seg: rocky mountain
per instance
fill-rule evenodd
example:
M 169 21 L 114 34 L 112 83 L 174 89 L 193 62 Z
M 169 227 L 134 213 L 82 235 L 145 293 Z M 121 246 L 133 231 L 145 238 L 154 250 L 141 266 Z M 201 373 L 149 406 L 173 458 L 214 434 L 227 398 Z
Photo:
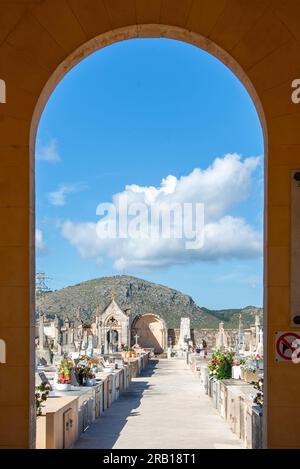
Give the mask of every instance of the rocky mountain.
M 244 327 L 254 323 L 254 311 L 258 308 L 250 307 L 239 310 L 231 310 L 213 311 L 206 308 L 197 306 L 191 297 L 171 288 L 134 277 L 125 275 L 120 275 L 90 280 L 58 290 L 49 292 L 44 296 L 43 301 L 46 315 L 53 318 L 55 314 L 62 319 L 67 317 L 70 319 L 74 318 L 79 306 L 82 319 L 87 323 L 91 321 L 97 307 L 104 309 L 111 300 L 112 292 L 115 292 L 115 299 L 123 310 L 130 308 L 130 314 L 135 315 L 151 312 L 158 315 L 164 319 L 168 328 L 179 328 L 181 316 L 191 318 L 191 328 L 218 328 L 219 321 L 223 321 L 226 328 L 237 327 L 239 314 L 242 313 L 243 317 Z M 37 310 L 41 304 L 41 299 L 37 299 Z

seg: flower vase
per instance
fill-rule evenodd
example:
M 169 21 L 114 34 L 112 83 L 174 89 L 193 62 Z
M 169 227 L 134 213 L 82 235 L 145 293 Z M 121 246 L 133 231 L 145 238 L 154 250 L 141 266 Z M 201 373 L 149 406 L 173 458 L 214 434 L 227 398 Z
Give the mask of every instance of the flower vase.
M 71 388 L 71 384 L 65 383 L 57 383 L 56 386 L 56 390 L 61 391 L 69 391 Z
M 232 367 L 232 377 L 233 379 L 237 379 L 237 380 L 241 379 L 241 367 L 239 365 L 235 365 L 233 366 Z

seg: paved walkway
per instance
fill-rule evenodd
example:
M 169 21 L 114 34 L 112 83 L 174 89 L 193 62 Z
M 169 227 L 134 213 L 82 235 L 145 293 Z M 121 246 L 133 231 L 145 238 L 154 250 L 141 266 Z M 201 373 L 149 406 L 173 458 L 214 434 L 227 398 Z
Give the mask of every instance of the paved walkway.
M 141 376 L 133 380 L 129 390 L 125 393 L 97 420 L 90 427 L 77 443 L 76 448 L 134 449 L 138 448 L 149 449 L 230 448 L 242 448 L 236 435 L 232 433 L 229 427 L 212 406 L 211 399 L 202 392 L 199 385 L 199 381 L 192 373 L 183 360 L 172 360 L 162 359 L 158 360 L 152 360 L 148 368 L 144 370 Z

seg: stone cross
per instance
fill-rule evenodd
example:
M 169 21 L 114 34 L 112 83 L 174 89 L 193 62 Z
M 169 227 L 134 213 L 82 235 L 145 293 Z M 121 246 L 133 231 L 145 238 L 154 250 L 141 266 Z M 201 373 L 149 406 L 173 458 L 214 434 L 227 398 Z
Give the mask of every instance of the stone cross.
M 137 332 L 135 336 L 134 335 L 135 341 L 135 345 L 138 345 L 138 341 L 139 335 L 138 337 Z

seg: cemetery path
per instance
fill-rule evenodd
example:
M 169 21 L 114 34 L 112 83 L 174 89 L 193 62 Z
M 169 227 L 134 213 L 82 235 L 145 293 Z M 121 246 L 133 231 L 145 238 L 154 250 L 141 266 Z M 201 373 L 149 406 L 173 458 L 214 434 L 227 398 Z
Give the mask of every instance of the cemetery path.
M 133 380 L 129 389 L 97 420 L 90 427 L 81 437 L 74 448 L 134 449 L 138 448 L 147 449 L 168 449 L 237 448 L 242 447 L 236 435 L 232 433 L 228 425 L 213 407 L 210 398 L 204 394 L 200 388 L 199 381 L 193 374 L 184 360 L 171 359 L 151 360 L 149 367 L 143 371 L 141 375 Z

